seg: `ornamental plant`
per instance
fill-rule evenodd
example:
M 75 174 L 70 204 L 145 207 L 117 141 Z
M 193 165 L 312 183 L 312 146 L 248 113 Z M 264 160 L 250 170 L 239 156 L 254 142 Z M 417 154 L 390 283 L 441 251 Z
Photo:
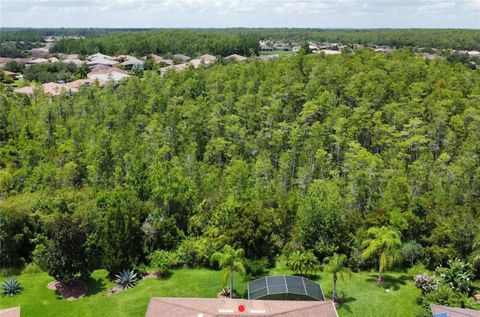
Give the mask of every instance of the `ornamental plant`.
M 431 276 L 430 277 L 427 273 L 423 273 L 421 274 L 416 274 L 414 278 L 415 284 L 417 288 L 421 289 L 423 295 L 439 289 L 440 283 L 435 277 Z

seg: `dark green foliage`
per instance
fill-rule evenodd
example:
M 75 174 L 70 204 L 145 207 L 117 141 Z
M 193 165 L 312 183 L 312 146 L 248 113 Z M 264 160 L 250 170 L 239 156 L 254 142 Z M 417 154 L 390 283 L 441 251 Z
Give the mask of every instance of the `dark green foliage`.
M 426 264 L 432 269 L 456 257 L 466 262 L 477 249 L 473 242 L 479 223 L 479 208 L 480 73 L 462 64 L 439 60 L 431 61 L 416 57 L 409 51 L 399 51 L 384 55 L 361 50 L 339 56 L 295 55 L 268 62 L 250 61 L 167 74 L 161 78 L 156 72 L 145 71 L 142 79 L 135 76 L 116 87 L 90 88 L 73 95 L 53 98 L 38 94 L 31 98 L 14 96 L 7 90 L 0 91 L 0 188 L 2 207 L 12 212 L 12 223 L 2 241 L 7 241 L 8 266 L 30 259 L 33 246 L 30 239 L 41 242 L 44 219 L 59 213 L 80 214 L 95 218 L 95 232 L 88 240 L 88 248 L 102 251 L 100 265 L 113 274 L 146 261 L 146 255 L 158 249 L 177 250 L 182 261 L 189 266 L 208 266 L 211 255 L 227 244 L 244 249 L 246 258 L 273 260 L 283 249 L 287 255 L 296 249 L 310 251 L 319 259 L 337 252 L 347 255 L 349 267 L 376 268 L 380 258 L 378 252 L 362 262 L 360 256 L 370 227 L 385 228 L 395 233 L 395 252 L 402 250 L 398 242 L 416 241 L 424 250 Z M 416 255 L 407 259 L 411 263 L 423 258 Z M 82 198 L 68 199 L 74 192 Z
M 133 54 L 141 56 L 153 53 L 157 54 L 174 53 L 179 53 L 194 56 L 206 53 L 225 56 L 235 53 L 245 55 L 250 55 L 252 51 L 257 52 L 259 48 L 258 40 L 254 37 L 247 34 L 230 34 L 222 31 L 210 30 L 164 30 L 162 31 L 153 31 L 137 33 L 126 33 L 118 34 L 106 37 L 91 37 L 79 40 L 68 39 L 57 42 L 52 49 L 53 52 L 92 54 L 98 51 L 108 55 L 129 54 Z
M 472 295 L 473 289 L 473 283 L 474 275 L 473 270 L 470 264 L 461 261 L 456 259 L 454 260 L 450 260 L 448 264 L 448 268 L 439 268 L 438 270 L 443 278 L 445 283 L 451 287 L 453 291 L 458 292 L 464 293 Z
M 25 68 L 25 65 L 21 63 L 15 62 L 17 61 L 9 61 L 11 62 L 7 62 L 3 68 L 4 70 L 13 72 L 18 73 L 23 72 Z
M 15 279 L 10 277 L 11 278 L 8 278 L 0 285 L 1 293 L 6 296 L 14 296 L 21 292 L 23 288 L 22 287 L 20 283 Z
M 132 270 L 125 269 L 118 274 L 114 276 L 117 278 L 115 280 L 116 284 L 120 286 L 125 289 L 126 288 L 130 288 L 134 286 L 138 282 L 137 273 L 136 273 Z
M 81 78 L 81 68 L 72 63 L 67 64 L 65 63 L 58 62 L 56 63 L 51 63 L 43 64 L 31 65 L 25 69 L 24 74 L 24 78 L 28 80 L 42 83 L 60 81 L 70 81 Z
M 43 253 L 46 269 L 50 276 L 54 277 L 56 280 L 68 283 L 80 277 L 88 277 L 93 269 L 92 263 L 94 260 L 89 252 L 87 245 L 88 236 L 92 232 L 92 228 L 88 222 L 80 217 L 66 214 L 55 216 L 51 223 L 47 224 L 48 228 L 47 233 L 48 238 L 46 242 L 46 246 Z
M 104 268 L 108 270 L 111 276 L 115 273 L 130 267 L 134 267 L 139 261 L 143 259 L 143 252 L 142 247 L 143 235 L 141 223 L 145 217 L 143 207 L 136 197 L 127 191 L 117 190 L 102 193 L 97 200 L 98 213 L 96 216 L 96 231 L 93 237 L 94 243 L 100 249 L 101 255 L 101 263 Z
M 156 250 L 149 255 L 148 258 L 150 260 L 150 264 L 161 276 L 166 274 L 173 268 L 179 265 L 180 260 L 178 255 L 176 252 L 160 250 Z
M 312 274 L 319 268 L 319 262 L 315 255 L 310 251 L 295 251 L 288 256 L 287 261 L 287 267 L 295 273 L 299 273 L 303 275 Z

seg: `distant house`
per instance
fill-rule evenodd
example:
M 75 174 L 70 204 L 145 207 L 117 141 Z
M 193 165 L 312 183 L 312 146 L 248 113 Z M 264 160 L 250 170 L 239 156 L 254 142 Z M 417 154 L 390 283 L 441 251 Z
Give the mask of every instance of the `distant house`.
M 446 307 L 447 306 L 433 305 L 432 303 L 431 307 L 432 315 L 434 317 L 480 317 L 480 311 L 476 310 L 458 308 Z
M 45 47 L 40 47 L 42 48 L 35 48 L 28 51 L 32 56 L 36 58 L 43 57 L 47 57 L 49 54 L 49 49 Z
M 66 89 L 72 92 L 78 92 L 81 87 L 84 86 L 89 86 L 93 84 L 95 80 L 91 79 L 80 79 L 66 84 Z
M 478 51 L 468 51 L 468 55 L 471 57 L 478 58 L 480 58 L 480 52 Z
M 112 66 L 119 64 L 119 62 L 109 59 L 102 57 L 95 57 L 97 58 L 90 59 L 90 60 L 87 64 L 91 66 L 98 65 L 102 65 L 111 67 Z
M 173 55 L 174 60 L 179 60 L 183 62 L 184 63 L 185 63 L 191 60 L 191 57 L 181 54 L 177 54 Z
M 113 58 L 111 56 L 105 55 L 101 53 L 96 53 L 87 57 L 88 60 L 101 59 L 108 59 L 112 60 Z
M 125 78 L 129 77 L 128 73 L 119 69 L 111 68 L 110 69 L 106 69 L 93 71 L 87 74 L 87 78 L 93 80 L 97 80 L 101 82 L 106 82 L 112 80 L 116 83 L 120 81 Z
M 263 51 L 273 51 L 273 47 L 269 46 L 270 45 L 262 44 L 264 45 L 260 45 L 260 50 Z
M 73 58 L 67 57 L 66 59 L 60 60 L 61 62 L 65 63 L 69 64 L 67 63 L 72 63 L 76 65 L 76 66 L 80 66 L 86 63 L 84 62 L 86 61 L 83 61 L 77 58 Z
M 225 60 L 230 61 L 235 61 L 240 62 L 245 61 L 248 59 L 245 57 L 237 54 L 233 54 L 231 55 L 230 55 L 224 58 Z
M 225 299 L 203 298 L 151 298 L 145 317 L 155 317 L 159 316 L 178 317 L 192 316 L 199 317 L 236 316 L 243 316 L 248 317 L 253 316 L 278 317 L 338 317 L 335 306 L 332 301 L 290 301 L 268 300 L 269 301 L 260 300 Z
M 30 86 L 26 86 L 24 87 L 15 89 L 14 92 L 16 93 L 32 95 L 34 91 L 33 89 L 34 88 Z
M 125 67 L 127 69 L 131 69 L 137 65 L 138 66 L 143 66 L 144 62 L 144 61 L 141 60 L 134 57 L 132 58 L 130 58 L 119 64 Z
M 34 59 L 29 61 L 28 60 L 26 64 L 29 65 L 44 64 L 49 63 L 49 60 L 44 58 L 36 58 L 38 59 Z
M 215 56 L 208 54 L 203 54 L 205 55 L 202 55 L 198 58 L 201 60 L 206 64 L 212 64 L 216 62 L 217 58 Z
M 17 75 L 16 73 L 9 71 L 3 71 L 4 75 L 4 76 L 9 77 L 13 79 L 15 79 Z
M 59 95 L 65 90 L 66 86 L 65 84 L 60 84 L 52 82 L 50 82 L 42 85 L 42 90 L 43 88 L 44 93 L 49 94 L 53 96 L 57 96 Z
M 153 59 L 154 61 L 160 65 L 174 65 L 173 60 L 169 59 L 166 59 L 161 56 L 153 54 L 142 57 L 144 60 Z

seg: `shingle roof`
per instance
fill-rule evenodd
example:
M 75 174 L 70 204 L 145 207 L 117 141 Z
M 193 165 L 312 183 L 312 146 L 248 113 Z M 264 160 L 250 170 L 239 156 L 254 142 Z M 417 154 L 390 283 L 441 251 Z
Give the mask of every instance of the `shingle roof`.
M 0 317 L 20 317 L 20 311 L 21 311 L 20 307 L 13 307 L 15 308 L 3 309 L 5 310 L 0 310 Z
M 172 317 L 199 316 L 208 317 L 227 316 L 231 317 L 250 316 L 258 316 L 271 317 L 275 316 L 290 317 L 338 317 L 334 304 L 330 301 L 270 301 L 254 300 L 232 299 L 181 298 L 152 298 L 145 317 L 161 317 L 165 316 Z M 243 313 L 240 308 L 244 308 Z
M 440 314 L 444 313 L 445 314 L 446 312 L 446 316 L 451 317 L 480 317 L 480 311 L 476 310 L 457 308 L 448 307 L 437 305 L 431 305 L 431 310 L 434 317 L 437 313 L 440 317 Z

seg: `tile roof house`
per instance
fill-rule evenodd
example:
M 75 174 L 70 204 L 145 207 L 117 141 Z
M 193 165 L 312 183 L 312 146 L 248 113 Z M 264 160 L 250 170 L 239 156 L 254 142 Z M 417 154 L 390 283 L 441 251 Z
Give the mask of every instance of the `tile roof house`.
M 151 298 L 145 317 L 185 317 L 189 316 L 194 317 L 223 317 L 257 316 L 271 317 L 275 316 L 290 317 L 338 317 L 334 304 L 330 301 L 274 301 L 231 299 L 188 298 Z
M 20 313 L 21 311 L 20 307 L 16 307 L 12 308 L 0 310 L 0 317 L 20 317 Z
M 181 54 L 177 54 L 173 55 L 173 57 L 174 59 L 178 59 L 184 62 L 189 62 L 187 61 L 191 60 L 191 57 Z
M 237 61 L 239 62 L 248 60 L 247 59 L 247 58 L 243 56 L 237 54 L 233 54 L 231 55 L 230 55 L 226 57 L 225 56 L 225 60 L 232 61 Z
M 433 317 L 480 317 L 480 311 L 476 310 L 457 308 L 448 307 L 437 305 L 433 305 L 432 303 L 431 308 L 431 309 Z
M 5 76 L 9 77 L 13 79 L 15 79 L 17 75 L 15 72 L 7 71 L 3 71 L 4 75 Z
M 166 59 L 161 56 L 153 54 L 146 56 L 143 57 L 144 60 L 150 59 L 148 58 L 154 59 L 156 63 L 161 64 L 169 65 L 173 65 L 173 60 L 169 59 Z
M 214 56 L 210 54 L 205 54 L 201 56 L 198 59 L 202 60 L 205 64 L 212 64 L 216 62 L 217 58 Z
M 14 92 L 24 94 L 32 95 L 34 91 L 33 92 L 33 87 L 29 86 L 25 86 L 25 87 L 18 88 L 14 90 Z
M 109 59 L 102 57 L 91 58 L 90 60 L 87 64 L 91 66 L 95 65 L 99 65 L 112 66 L 118 64 L 119 62 Z
M 44 64 L 49 63 L 49 60 L 44 58 L 36 58 L 38 59 L 34 59 L 26 62 L 26 64 Z
M 42 90 L 43 88 L 44 93 L 49 94 L 53 96 L 57 96 L 61 94 L 64 89 L 65 91 L 66 85 L 64 84 L 60 84 L 52 82 L 50 82 L 42 85 Z
M 135 66 L 136 65 L 143 66 L 144 63 L 145 62 L 141 60 L 134 57 L 130 58 L 119 64 L 129 69 Z
M 113 68 L 109 68 L 107 69 L 101 69 L 93 71 L 87 74 L 87 78 L 93 80 L 99 80 L 100 82 L 104 81 L 105 82 L 111 80 L 115 81 L 113 82 L 118 82 L 123 79 L 129 77 L 128 73 L 119 69 Z

